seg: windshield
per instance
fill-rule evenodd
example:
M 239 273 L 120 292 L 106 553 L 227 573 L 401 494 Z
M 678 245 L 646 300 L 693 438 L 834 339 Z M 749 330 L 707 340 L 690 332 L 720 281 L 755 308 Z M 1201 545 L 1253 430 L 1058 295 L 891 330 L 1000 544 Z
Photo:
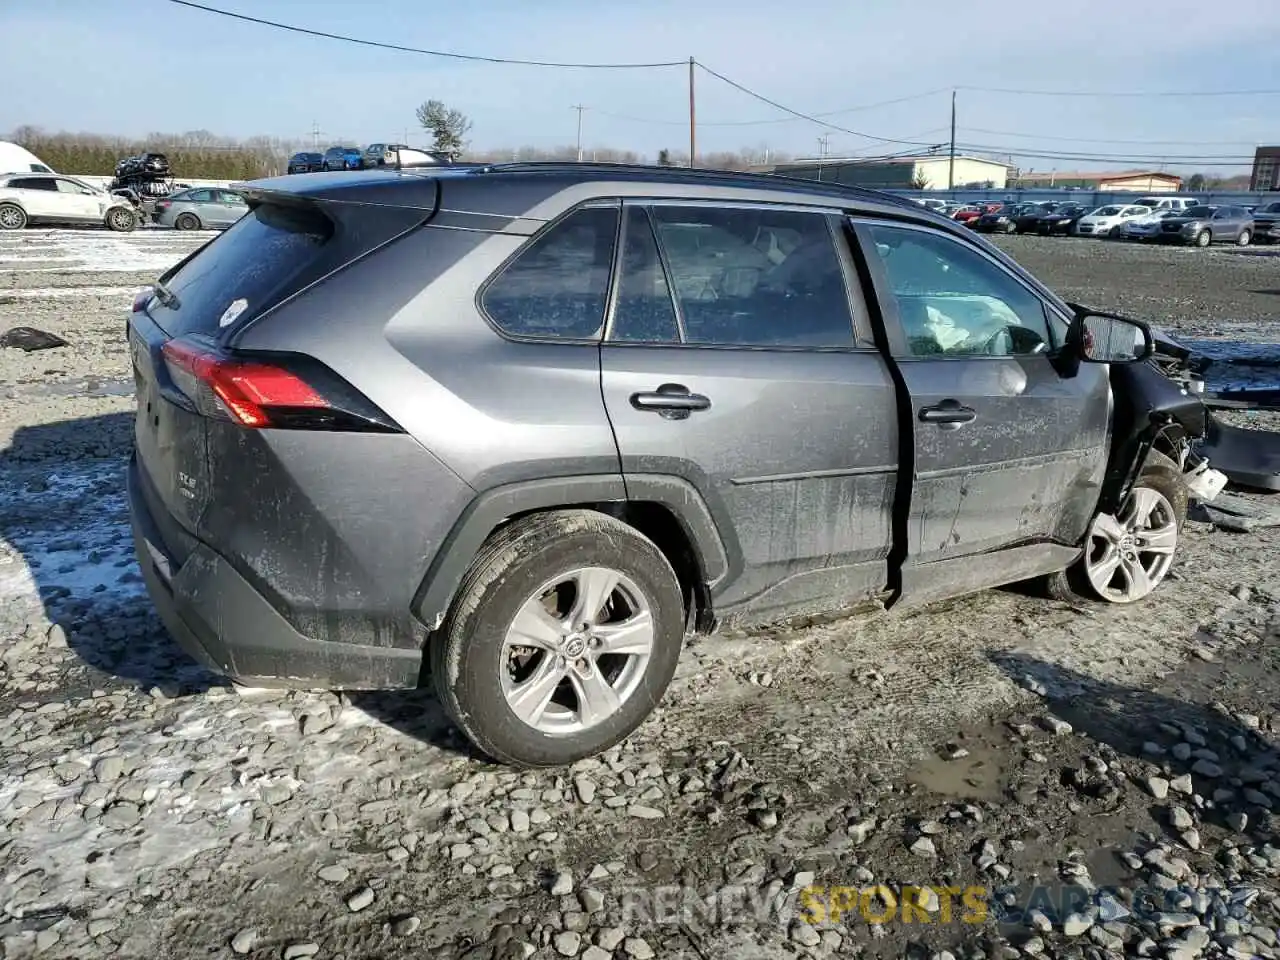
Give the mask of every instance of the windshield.
M 1115 216 L 1120 213 L 1121 208 L 1116 206 L 1104 206 L 1094 211 L 1093 215 L 1106 217 Z
M 1280 202 L 1271 202 L 1260 207 L 1256 212 L 1263 213 L 1280 213 Z
M 1191 218 L 1206 218 L 1212 215 L 1216 208 L 1202 205 L 1190 207 L 1183 211 L 1181 215 Z

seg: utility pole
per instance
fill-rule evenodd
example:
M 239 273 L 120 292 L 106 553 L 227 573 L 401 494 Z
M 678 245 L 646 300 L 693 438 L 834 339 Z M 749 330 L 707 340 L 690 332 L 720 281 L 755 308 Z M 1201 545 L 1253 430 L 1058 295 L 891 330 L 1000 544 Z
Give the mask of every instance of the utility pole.
M 816 139 L 819 145 L 819 161 L 817 167 L 817 178 L 820 182 L 823 178 L 823 162 L 827 154 L 827 150 L 829 141 L 829 135 L 825 133 Z
M 319 128 L 317 123 L 314 120 L 311 132 L 313 140 L 313 149 L 318 149 L 319 143 L 319 138 L 322 132 Z
M 690 159 L 689 164 L 691 168 L 695 166 L 696 148 L 696 112 L 695 89 L 695 68 L 696 62 L 694 58 L 690 56 L 689 61 L 688 83 L 689 95 L 689 145 Z
M 949 191 L 954 191 L 955 185 L 956 127 L 956 91 L 953 89 L 951 101 L 950 140 L 949 166 L 948 187 Z
M 575 105 L 571 108 L 577 110 L 577 162 L 581 163 L 583 160 L 582 135 L 582 121 L 583 111 L 587 108 L 582 105 Z

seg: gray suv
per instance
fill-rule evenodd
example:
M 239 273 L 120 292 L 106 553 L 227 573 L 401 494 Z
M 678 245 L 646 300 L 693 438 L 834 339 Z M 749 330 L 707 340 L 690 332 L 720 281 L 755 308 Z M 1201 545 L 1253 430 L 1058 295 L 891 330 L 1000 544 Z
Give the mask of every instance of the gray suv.
M 277 178 L 239 185 L 251 212 L 137 298 L 127 326 L 137 390 L 136 448 L 128 479 L 137 552 L 152 598 L 172 634 L 201 663 L 251 684 L 360 688 L 415 687 L 426 670 L 454 721 L 488 755 L 518 765 L 558 765 L 599 752 L 632 732 L 664 695 L 687 634 L 880 604 L 897 608 L 1035 577 L 1054 595 L 1126 602 L 1143 599 L 1168 573 L 1185 513 L 1192 439 L 1204 430 L 1203 407 L 1156 369 L 1148 327 L 1065 303 L 991 244 L 905 200 L 820 182 L 681 169 L 578 164 L 505 165 Z

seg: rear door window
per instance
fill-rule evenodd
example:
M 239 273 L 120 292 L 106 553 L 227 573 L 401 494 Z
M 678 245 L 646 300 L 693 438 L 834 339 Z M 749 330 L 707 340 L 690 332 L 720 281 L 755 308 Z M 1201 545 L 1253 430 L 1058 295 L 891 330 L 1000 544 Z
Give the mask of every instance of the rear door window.
M 173 337 L 196 333 L 214 336 L 233 321 L 245 321 L 278 303 L 291 289 L 288 282 L 322 255 L 334 232 L 332 221 L 313 208 L 263 204 L 252 210 L 227 231 L 209 243 L 163 282 L 179 301 L 175 310 L 153 302 L 150 311 L 157 323 Z
M 840 261 L 825 213 L 770 209 L 657 204 L 651 209 L 656 235 L 670 271 L 669 283 L 679 309 L 685 343 L 730 346 L 848 348 L 855 346 L 852 315 Z

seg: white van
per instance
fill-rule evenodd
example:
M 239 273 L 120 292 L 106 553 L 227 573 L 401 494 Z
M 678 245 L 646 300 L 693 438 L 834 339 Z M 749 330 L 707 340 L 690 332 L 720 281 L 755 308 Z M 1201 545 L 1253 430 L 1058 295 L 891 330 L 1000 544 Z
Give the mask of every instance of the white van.
M 16 144 L 10 142 L 0 141 L 0 174 L 11 173 L 54 173 L 54 171 L 33 154 Z
M 1132 205 L 1150 207 L 1153 212 L 1172 209 L 1180 211 L 1194 206 L 1201 205 L 1203 201 L 1195 197 L 1179 195 L 1153 195 L 1132 200 Z

